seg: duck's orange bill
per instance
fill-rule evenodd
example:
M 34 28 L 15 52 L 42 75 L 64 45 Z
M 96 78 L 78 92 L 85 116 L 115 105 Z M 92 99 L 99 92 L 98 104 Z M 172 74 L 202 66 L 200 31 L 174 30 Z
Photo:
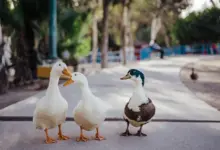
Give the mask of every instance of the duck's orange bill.
M 63 76 L 64 75 L 71 78 L 72 76 L 70 72 L 71 71 L 66 70 L 68 69 L 67 68 L 63 69 L 62 74 L 63 72 Z
M 72 83 L 73 83 L 75 82 L 71 79 L 69 79 L 62 85 L 65 86 L 66 86 Z

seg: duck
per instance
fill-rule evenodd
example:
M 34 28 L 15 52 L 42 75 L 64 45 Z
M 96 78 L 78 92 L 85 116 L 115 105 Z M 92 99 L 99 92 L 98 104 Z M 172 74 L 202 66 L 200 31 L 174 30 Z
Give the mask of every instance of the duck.
M 81 95 L 81 99 L 76 106 L 73 111 L 73 115 L 75 123 L 80 127 L 80 136 L 76 138 L 77 143 L 78 142 L 82 141 L 83 142 L 90 140 L 88 137 L 84 136 L 83 131 L 83 130 L 87 131 L 91 131 L 96 129 L 96 132 L 95 137 L 91 137 L 95 140 L 101 141 L 106 139 L 105 138 L 105 137 L 100 135 L 99 128 L 104 121 L 106 117 L 107 112 L 112 108 L 111 105 L 106 102 L 105 102 L 98 97 L 93 94 L 89 86 L 88 80 L 87 79 L 85 75 L 79 72 L 73 72 L 72 74 L 72 78 L 71 78 L 64 83 L 63 86 L 66 86 L 72 83 L 77 83 L 82 91 Z
M 132 96 L 126 104 L 124 108 L 124 113 L 123 117 L 127 125 L 125 132 L 124 132 L 119 135 L 124 136 L 132 136 L 130 135 L 137 136 L 146 136 L 148 135 L 142 132 L 142 128 L 145 124 L 149 123 L 154 116 L 156 111 L 156 110 L 155 106 L 150 98 L 146 96 L 144 89 L 145 79 L 145 78 L 144 74 L 140 71 L 136 69 L 130 69 L 124 77 L 120 78 L 122 80 L 127 80 L 129 79 L 133 81 L 134 83 L 134 88 Z M 136 134 L 131 134 L 129 130 L 129 127 L 130 123 L 133 127 L 139 127 L 139 129 Z
M 61 94 L 58 85 L 59 79 L 61 75 L 65 75 L 67 78 L 71 77 L 71 72 L 69 72 L 65 63 L 61 61 L 58 61 L 53 65 L 50 73 L 49 84 L 45 94 L 42 98 L 37 101 L 33 116 L 33 123 L 36 129 L 44 130 L 46 137 L 45 143 L 49 144 L 56 143 L 57 141 L 49 136 L 48 130 L 54 128 L 58 126 L 59 130 L 58 131 L 58 136 L 59 140 L 66 140 L 70 137 L 63 135 L 61 125 L 65 122 L 66 118 L 66 113 L 68 109 L 68 104 L 64 97 Z
M 194 68 L 191 69 L 192 71 L 190 75 L 191 80 L 195 81 L 196 80 L 198 79 L 198 75 L 199 74 L 195 73 L 194 69 L 195 70 Z

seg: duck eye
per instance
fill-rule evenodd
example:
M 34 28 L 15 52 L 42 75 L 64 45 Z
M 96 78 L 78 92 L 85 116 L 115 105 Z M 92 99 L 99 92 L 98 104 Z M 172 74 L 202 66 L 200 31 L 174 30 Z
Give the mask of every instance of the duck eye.
M 77 74 L 74 75 L 77 76 Z
M 61 64 L 58 65 L 61 66 Z

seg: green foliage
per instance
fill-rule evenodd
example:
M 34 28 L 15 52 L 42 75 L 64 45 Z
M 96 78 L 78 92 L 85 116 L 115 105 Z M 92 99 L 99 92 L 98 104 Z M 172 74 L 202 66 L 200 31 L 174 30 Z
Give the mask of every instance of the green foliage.
M 60 14 L 59 19 L 60 24 L 59 25 L 59 30 L 60 34 L 64 34 L 62 35 L 64 36 L 60 35 L 59 46 L 58 45 L 60 53 L 64 50 L 66 50 L 66 49 L 73 55 L 79 56 L 82 55 L 86 55 L 91 49 L 91 39 L 89 35 L 90 29 L 89 27 L 91 23 L 91 14 L 87 12 L 82 12 L 84 13 L 74 11 L 71 9 L 67 9 Z
M 143 25 L 139 27 L 136 33 L 136 36 L 137 40 L 144 42 L 149 42 L 150 41 L 151 29 L 149 26 L 143 26 Z
M 22 31 L 27 28 L 24 24 L 30 23 L 29 27 L 33 30 L 35 34 L 35 38 L 43 37 L 48 35 L 49 7 L 49 0 L 16 0 L 18 1 L 0 0 L 0 19 L 1 23 L 5 25 L 11 29 L 11 31 L 15 31 L 18 33 Z M 57 10 L 58 16 L 58 52 L 60 55 L 63 50 L 67 49 L 71 52 L 72 56 L 76 53 L 77 56 L 84 55 L 90 51 L 91 49 L 90 37 L 88 37 L 90 30 L 89 26 L 92 20 L 91 17 L 90 12 L 86 11 L 82 12 L 77 12 L 70 8 L 71 1 L 66 0 L 64 1 L 58 1 L 58 12 Z M 15 5 L 14 9 L 10 9 L 10 1 Z M 19 34 L 15 34 L 16 36 Z
M 219 19 L 220 13 L 220 9 L 215 7 L 204 10 L 203 12 L 195 13 L 195 12 L 188 14 L 190 15 L 183 19 L 182 18 L 177 20 L 176 23 L 173 28 L 172 33 L 175 37 L 179 40 L 180 44 L 190 44 L 192 43 L 206 41 L 206 42 L 210 41 L 215 42 L 219 40 L 220 40 L 220 17 Z

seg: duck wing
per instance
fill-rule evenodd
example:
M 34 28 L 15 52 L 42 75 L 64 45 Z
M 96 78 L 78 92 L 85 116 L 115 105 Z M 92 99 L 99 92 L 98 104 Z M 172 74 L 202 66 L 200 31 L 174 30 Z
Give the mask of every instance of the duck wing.
M 153 104 L 151 99 L 148 98 L 149 102 L 148 103 L 144 103 L 139 106 L 140 111 L 136 112 L 137 111 L 134 111 L 128 107 L 129 102 L 126 104 L 124 112 L 127 117 L 132 120 L 134 120 L 140 122 L 148 122 L 155 114 L 156 109 L 155 108 L 154 104 Z
M 143 104 L 139 106 L 140 110 L 141 121 L 149 121 L 155 114 L 156 110 L 154 104 L 153 104 L 151 99 L 149 98 L 148 97 L 149 101 L 149 102 L 145 104 Z

